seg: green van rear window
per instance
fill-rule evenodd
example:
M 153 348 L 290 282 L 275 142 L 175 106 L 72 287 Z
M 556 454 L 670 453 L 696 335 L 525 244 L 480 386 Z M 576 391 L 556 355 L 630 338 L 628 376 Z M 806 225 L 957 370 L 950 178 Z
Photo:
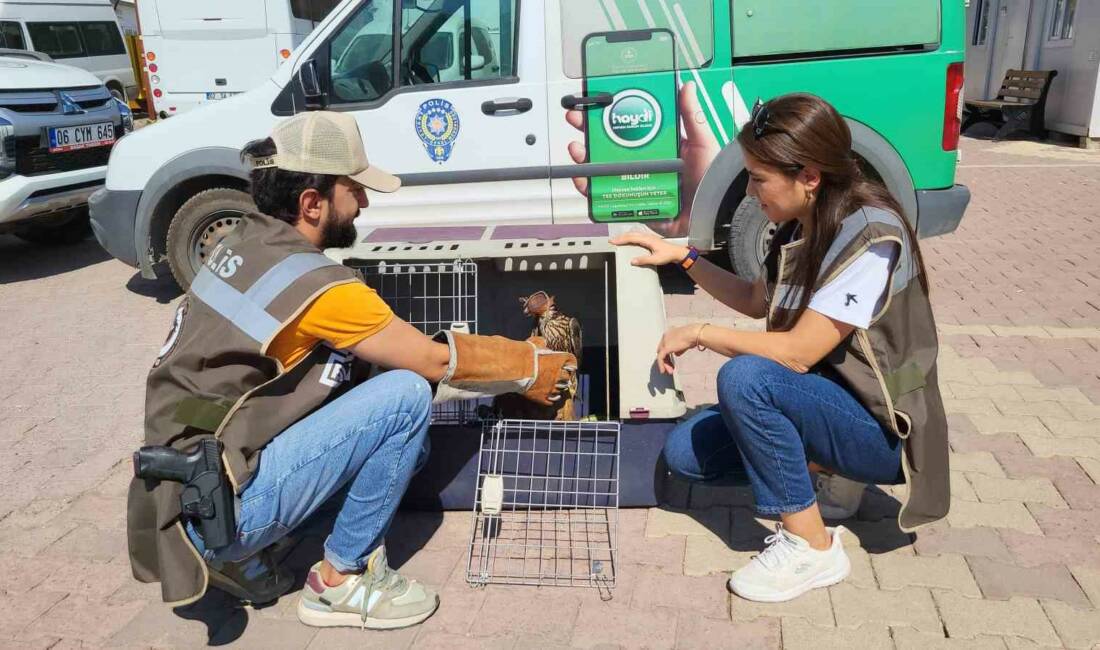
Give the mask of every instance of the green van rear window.
M 858 50 L 879 49 L 936 44 L 940 41 L 941 18 L 941 0 L 799 0 L 731 0 L 734 59 L 794 56 Z

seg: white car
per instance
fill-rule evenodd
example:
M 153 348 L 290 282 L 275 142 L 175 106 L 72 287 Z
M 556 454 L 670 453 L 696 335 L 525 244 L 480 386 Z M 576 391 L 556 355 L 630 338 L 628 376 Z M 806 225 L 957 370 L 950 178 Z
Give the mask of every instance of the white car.
M 78 68 L 46 62 L 23 56 L 0 56 L 0 233 L 11 233 L 36 243 L 71 243 L 88 235 L 87 205 L 89 196 L 103 185 L 109 156 L 114 143 L 132 128 L 132 116 L 128 108 L 114 97 L 95 75 Z

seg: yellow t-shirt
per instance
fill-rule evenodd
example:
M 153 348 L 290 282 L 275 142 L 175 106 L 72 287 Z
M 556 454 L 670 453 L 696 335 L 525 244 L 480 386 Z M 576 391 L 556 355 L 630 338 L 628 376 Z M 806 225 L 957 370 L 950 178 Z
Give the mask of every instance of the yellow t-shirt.
M 334 287 L 326 291 L 313 301 L 298 317 L 286 325 L 273 341 L 267 353 L 280 361 L 284 367 L 290 367 L 310 352 L 312 348 L 320 342 L 324 342 L 337 349 L 345 349 L 353 346 L 384 328 L 390 323 L 394 315 L 389 306 L 380 298 L 375 290 L 359 282 L 353 282 Z

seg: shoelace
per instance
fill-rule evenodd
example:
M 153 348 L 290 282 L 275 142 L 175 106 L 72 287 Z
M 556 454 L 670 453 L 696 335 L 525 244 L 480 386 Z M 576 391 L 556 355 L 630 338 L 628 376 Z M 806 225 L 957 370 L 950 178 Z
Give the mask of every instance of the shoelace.
M 406 578 L 392 569 L 386 561 L 378 576 L 365 575 L 360 577 L 360 581 L 356 588 L 366 590 L 359 613 L 361 617 L 361 629 L 366 631 L 369 614 L 368 605 L 370 601 L 370 594 L 376 589 L 382 589 L 398 591 L 404 591 L 408 584 Z M 369 581 L 362 578 L 371 577 Z
M 775 570 L 780 567 L 787 558 L 798 550 L 798 547 L 794 541 L 782 533 L 782 529 L 780 529 L 774 534 L 769 536 L 765 539 L 766 549 L 755 558 L 762 566 L 769 570 Z

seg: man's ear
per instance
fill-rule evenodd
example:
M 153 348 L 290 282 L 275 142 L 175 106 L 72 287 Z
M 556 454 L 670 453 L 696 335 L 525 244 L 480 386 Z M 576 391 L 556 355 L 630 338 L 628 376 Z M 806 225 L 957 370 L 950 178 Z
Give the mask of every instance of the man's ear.
M 299 196 L 298 211 L 300 218 L 303 218 L 313 225 L 317 225 L 321 217 L 321 204 L 324 198 L 320 192 L 314 188 L 305 189 Z

